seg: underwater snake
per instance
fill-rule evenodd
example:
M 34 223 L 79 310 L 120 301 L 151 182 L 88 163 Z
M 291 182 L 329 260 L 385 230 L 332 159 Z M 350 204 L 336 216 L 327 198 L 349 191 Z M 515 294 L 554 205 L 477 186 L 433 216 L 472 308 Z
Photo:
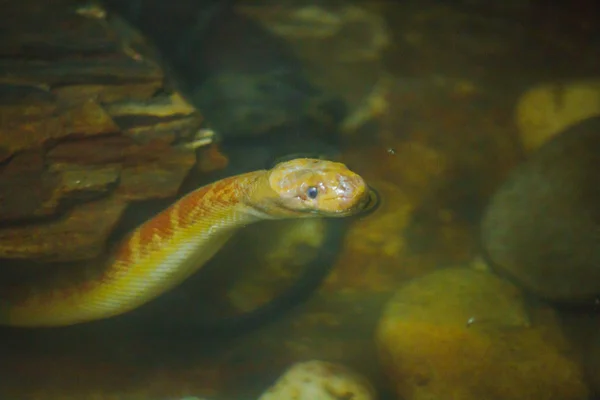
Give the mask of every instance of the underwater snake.
M 326 217 L 343 217 L 359 214 L 372 204 L 374 194 L 359 175 L 351 171 L 342 163 L 317 159 L 300 158 L 276 164 L 271 170 L 260 170 L 222 179 L 191 192 L 151 219 L 142 224 L 117 245 L 99 274 L 70 285 L 60 287 L 50 286 L 18 288 L 11 297 L 0 300 L 0 324 L 21 327 L 44 327 L 72 325 L 119 315 L 137 308 L 176 286 L 196 271 L 216 253 L 237 230 L 251 223 L 263 220 Z

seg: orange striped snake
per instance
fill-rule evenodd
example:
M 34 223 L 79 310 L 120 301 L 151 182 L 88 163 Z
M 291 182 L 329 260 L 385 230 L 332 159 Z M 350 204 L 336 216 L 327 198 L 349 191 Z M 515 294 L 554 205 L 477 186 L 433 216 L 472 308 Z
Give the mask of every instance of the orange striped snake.
M 20 287 L 8 294 L 0 295 L 0 324 L 25 327 L 64 326 L 102 319 L 125 313 L 144 304 L 176 286 L 196 271 L 219 250 L 237 230 L 253 222 L 270 219 L 329 217 L 342 217 L 358 214 L 367 208 L 374 196 L 361 177 L 340 163 L 316 159 L 301 158 L 281 163 L 269 170 L 261 170 L 226 178 L 193 191 L 130 233 L 112 252 L 101 273 L 76 282 L 56 282 L 50 285 Z

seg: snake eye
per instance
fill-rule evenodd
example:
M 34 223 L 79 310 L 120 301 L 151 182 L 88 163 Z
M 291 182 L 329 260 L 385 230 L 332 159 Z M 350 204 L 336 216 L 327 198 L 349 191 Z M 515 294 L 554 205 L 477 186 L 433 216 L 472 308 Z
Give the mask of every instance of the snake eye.
M 313 186 L 312 186 L 308 188 L 306 192 L 307 196 L 311 199 L 316 199 L 316 198 L 318 195 L 318 188 Z

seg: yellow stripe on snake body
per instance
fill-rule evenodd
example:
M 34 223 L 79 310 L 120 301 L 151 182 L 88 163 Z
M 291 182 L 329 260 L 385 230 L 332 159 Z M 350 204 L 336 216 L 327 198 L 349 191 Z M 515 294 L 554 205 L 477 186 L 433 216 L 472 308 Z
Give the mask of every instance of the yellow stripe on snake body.
M 185 196 L 165 210 L 137 228 L 117 247 L 100 274 L 70 285 L 63 285 L 15 288 L 14 293 L 0 294 L 2 309 L 0 323 L 13 326 L 34 327 L 70 325 L 115 316 L 139 307 L 185 280 L 214 255 L 238 229 L 255 221 L 270 219 L 345 216 L 359 213 L 369 200 L 369 192 L 363 179 L 340 163 L 309 159 L 296 159 L 279 164 L 270 170 L 262 170 L 223 179 L 198 189 Z

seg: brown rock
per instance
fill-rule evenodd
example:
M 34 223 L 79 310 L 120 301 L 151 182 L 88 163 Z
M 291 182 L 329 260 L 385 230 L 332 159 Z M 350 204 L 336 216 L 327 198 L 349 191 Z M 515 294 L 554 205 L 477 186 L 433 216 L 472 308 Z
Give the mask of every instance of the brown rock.
M 37 150 L 16 155 L 0 172 L 0 220 L 17 220 L 52 215 L 56 210 L 59 198 L 57 194 L 60 178 L 58 174 L 46 171 L 42 154 Z
M 580 367 L 571 359 L 565 355 L 568 348 L 561 334 L 555 317 L 545 324 L 531 325 L 518 290 L 513 286 L 489 273 L 465 269 L 445 269 L 414 280 L 400 289 L 387 306 L 378 326 L 376 337 L 381 361 L 398 397 L 408 400 L 445 399 L 450 395 L 454 400 L 512 400 L 527 399 L 586 400 L 589 394 Z
M 36 104 L 9 107 L 4 111 L 5 107 L 0 106 L 0 147 L 11 154 L 28 148 L 41 146 L 52 140 L 58 140 L 73 136 L 87 136 L 116 133 L 120 130 L 104 109 L 95 102 L 90 100 L 72 107 L 66 107 L 62 108 L 58 105 L 45 103 L 38 109 Z
M 163 117 L 194 114 L 195 110 L 178 92 L 173 94 L 149 98 L 141 101 L 135 101 L 127 100 L 113 103 L 106 106 L 108 113 L 115 118 L 122 117 L 148 116 Z
M 0 126 L 13 126 L 33 120 L 38 120 L 54 116 L 58 111 L 59 106 L 55 98 L 49 90 L 48 85 L 38 82 L 16 79 L 0 78 L 0 115 L 2 118 Z
M 497 189 L 488 206 L 481 224 L 482 245 L 492 266 L 513 279 L 532 293 L 554 301 L 580 303 L 593 303 L 600 292 L 600 176 L 598 169 L 600 162 L 600 116 L 576 124 L 548 141 L 512 172 L 506 181 Z
M 162 87 L 162 81 L 157 81 L 145 83 L 128 83 L 124 82 L 119 84 L 84 84 L 57 86 L 52 88 L 52 93 L 57 96 L 58 101 L 82 102 L 87 100 L 92 99 L 104 104 L 121 101 L 128 99 L 143 100 L 149 98 Z
M 142 146 L 136 146 L 132 152 L 136 155 L 127 161 L 121 175 L 121 180 L 117 192 L 124 198 L 128 200 L 138 200 L 152 198 L 166 198 L 175 196 L 178 192 L 182 182 L 196 162 L 196 157 L 193 149 L 174 148 L 163 142 L 155 141 Z M 135 157 L 144 163 L 134 163 Z
M 138 147 L 135 144 L 132 139 L 123 136 L 115 135 L 106 136 L 67 141 L 60 143 L 49 150 L 46 156 L 50 163 L 61 163 L 85 165 L 96 165 L 116 163 L 123 163 L 127 160 L 132 163 L 138 163 L 136 159 L 132 155 Z
M 18 71 L 15 78 L 31 81 L 44 82 L 50 85 L 78 84 L 89 82 L 105 82 L 109 83 L 130 82 L 152 82 L 161 81 L 164 77 L 163 72 L 157 64 L 147 60 L 138 60 L 127 54 L 119 53 L 112 54 L 107 53 L 94 56 L 90 56 L 78 59 L 74 56 L 72 59 L 66 58 L 57 63 L 43 60 L 4 59 L 0 61 L 0 71 Z
M 189 171 L 196 163 L 196 156 L 192 149 L 175 148 L 164 142 L 155 140 L 142 145 L 134 143 L 133 139 L 123 136 L 111 136 L 66 142 L 58 145 L 48 152 L 48 158 L 52 163 L 61 164 L 96 165 L 117 164 L 123 165 L 118 192 L 127 200 L 137 200 L 151 198 L 162 198 L 174 196 L 177 192 L 183 180 Z
M 178 192 L 182 182 L 190 168 L 194 164 L 195 160 L 192 152 L 191 156 L 184 159 L 178 164 L 168 166 L 162 165 L 139 168 L 133 167 L 124 169 L 121 176 L 121 183 L 118 189 L 118 193 L 125 199 L 130 200 L 140 200 L 152 198 L 167 198 L 175 196 Z
M 146 143 L 153 140 L 159 140 L 171 143 L 177 139 L 184 138 L 186 142 L 193 142 L 194 135 L 200 130 L 201 118 L 197 115 L 193 115 L 181 117 L 167 118 L 162 120 L 158 120 L 142 125 L 131 126 L 123 130 L 123 133 L 132 138 L 139 143 Z M 212 140 L 211 138 L 208 142 L 209 144 Z
M 89 259 L 101 252 L 106 238 L 129 201 L 176 196 L 183 180 L 196 163 L 195 149 L 210 144 L 214 136 L 201 130 L 202 116 L 180 94 L 169 87 L 155 52 L 142 35 L 117 16 L 108 17 L 98 3 L 75 4 L 70 0 L 59 0 L 52 4 L 31 0 L 25 0 L 17 7 L 6 3 L 0 18 L 3 34 L 0 40 L 0 161 L 0 217 L 4 228 L 0 233 L 0 257 L 42 261 L 57 261 Z
M 52 170 L 60 175 L 59 189 L 62 199 L 69 202 L 90 200 L 109 193 L 118 184 L 121 168 L 117 165 L 90 166 L 68 165 L 56 165 Z
M 8 2 L 3 2 L 3 34 L 1 39 L 0 54 L 5 58 L 10 57 L 28 59 L 54 59 L 58 57 L 80 59 L 85 56 L 107 54 L 119 51 L 119 44 L 114 35 L 102 19 L 85 18 L 77 13 L 77 7 L 81 5 L 68 0 L 58 0 L 50 6 L 36 0 L 25 0 L 17 6 Z M 29 13 L 23 14 L 22 7 L 27 7 Z
M 121 216 L 126 206 L 125 202 L 117 198 L 114 197 L 81 205 L 55 221 L 33 225 L 9 227 L 0 230 L 0 257 L 5 258 L 34 260 L 41 262 L 86 260 L 99 256 L 105 248 L 106 239 Z
M 107 112 L 111 115 L 124 133 L 133 138 L 138 142 L 143 143 L 156 139 L 172 142 L 176 139 L 183 139 L 187 141 L 192 141 L 200 129 L 202 118 L 195 108 L 178 93 L 172 93 L 141 100 L 123 100 L 106 105 Z
M 131 29 L 124 28 L 123 24 L 111 25 L 103 18 L 91 18 L 80 12 L 80 7 L 67 0 L 45 6 L 39 2 L 26 0 L 27 14 L 20 13 L 15 9 L 6 9 L 0 19 L 3 29 L 0 69 L 3 73 L 0 96 L 0 157 L 5 158 L 18 151 L 64 140 L 74 136 L 102 135 L 119 133 L 120 127 L 102 105 L 125 101 L 137 101 L 143 107 L 164 84 L 164 74 L 158 63 L 149 57 L 134 57 L 131 52 L 151 53 L 149 49 Z M 133 43 L 138 47 L 134 52 L 130 47 Z
M 56 213 L 61 206 L 65 206 L 74 202 L 90 200 L 106 194 L 117 184 L 120 168 L 116 166 L 87 166 L 65 165 L 47 169 L 44 164 L 44 160 L 40 152 L 31 151 L 19 154 L 13 158 L 7 166 L 0 171 L 0 221 L 29 220 L 37 218 L 50 216 Z

